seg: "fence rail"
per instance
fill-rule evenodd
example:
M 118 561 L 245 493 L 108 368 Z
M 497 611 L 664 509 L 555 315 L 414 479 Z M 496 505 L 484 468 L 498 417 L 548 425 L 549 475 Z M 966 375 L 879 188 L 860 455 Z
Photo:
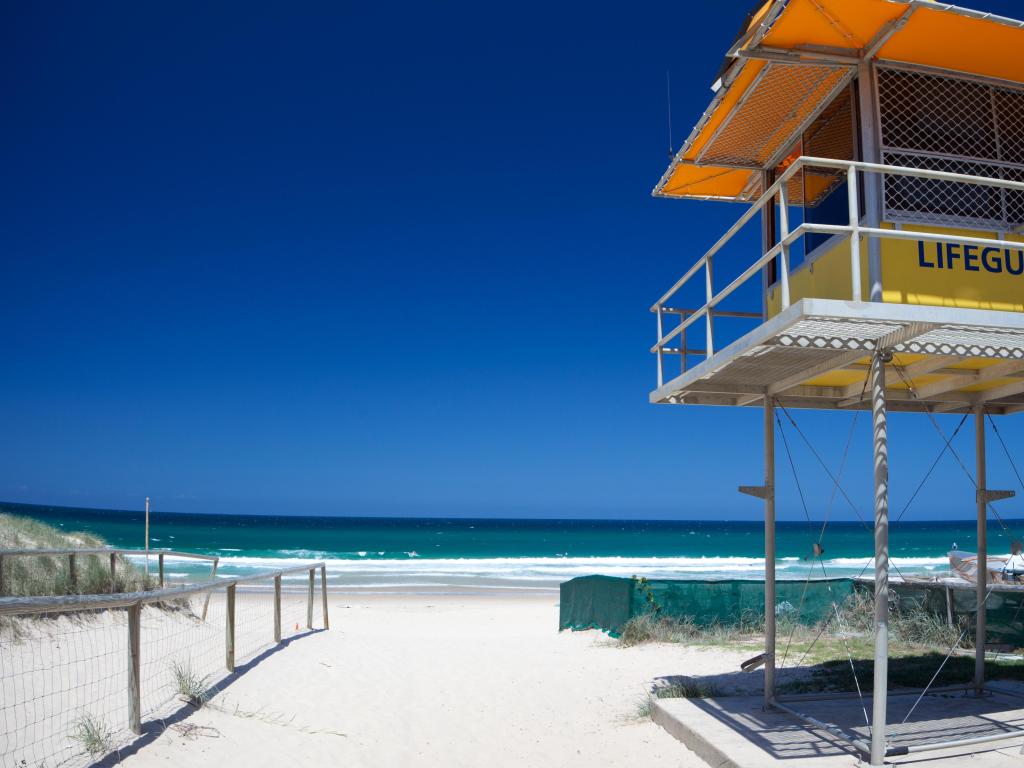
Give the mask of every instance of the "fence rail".
M 326 564 L 316 561 L 306 565 L 141 592 L 128 593 L 15 597 L 0 597 L 0 747 L 0 764 L 63 764 L 77 757 L 95 759 L 98 754 L 71 753 L 83 716 L 99 710 L 127 740 L 141 733 L 144 716 L 155 716 L 181 695 L 173 664 L 188 666 L 199 680 L 233 673 L 239 660 L 255 658 L 260 650 L 282 642 L 292 621 L 297 632 L 313 630 L 316 603 L 320 601 L 323 629 L 329 628 Z M 282 593 L 281 577 L 308 572 L 308 587 L 299 593 Z M 273 592 L 261 597 L 236 589 L 261 582 L 273 585 Z M 72 554 L 66 550 L 18 550 L 15 556 Z M 134 550 L 75 550 L 73 554 L 137 554 Z M 316 571 L 320 572 L 321 601 L 315 600 Z M 210 619 L 206 619 L 211 596 L 217 598 Z M 213 556 L 197 556 L 215 562 Z M 54 617 L 41 623 L 39 617 Z
M 1021 220 L 1016 229 L 1024 227 L 1024 182 L 922 168 L 802 156 L 793 162 L 716 242 L 650 308 L 657 318 L 657 342 L 650 350 L 657 358 L 657 387 L 664 385 L 663 356 L 679 354 L 684 372 L 688 355 L 699 354 L 708 359 L 716 352 L 714 318 L 742 315 L 761 319 L 762 314 L 718 311 L 716 307 L 773 261 L 778 265 L 778 286 L 781 310 L 790 306 L 790 249 L 806 234 L 838 236 L 850 245 L 850 300 L 862 301 L 862 245 L 887 239 L 933 242 L 949 241 L 949 234 L 862 225 L 863 210 L 872 207 L 885 211 L 887 217 L 912 224 L 964 226 L 954 213 L 939 217 L 926 211 L 930 206 L 940 210 L 962 211 L 981 204 L 977 199 L 976 188 L 991 189 L 1000 196 L 1015 195 L 1012 208 Z M 791 229 L 789 217 L 789 182 L 804 169 L 827 170 L 846 179 L 848 223 L 837 225 L 805 222 Z M 777 243 L 747 265 L 740 274 L 720 290 L 714 290 L 714 257 L 758 214 L 774 203 L 779 211 Z M 704 304 L 695 309 L 680 310 L 668 305 L 699 272 L 704 271 Z M 956 235 L 957 242 L 970 245 L 1018 249 L 1024 248 L 1024 243 L 1005 239 Z M 687 346 L 686 329 L 703 319 L 705 327 L 705 342 L 703 350 Z M 869 299 L 881 300 L 882 284 L 869 285 Z M 912 196 L 893 179 L 915 179 Z M 665 316 L 678 316 L 679 322 L 665 332 Z M 861 186 L 858 173 L 876 183 Z M 908 210 L 894 211 L 893 206 L 899 202 Z M 666 346 L 679 336 L 680 342 L 674 347 Z
M 164 588 L 164 569 L 166 557 L 197 560 L 211 562 L 210 579 L 216 576 L 220 556 L 168 550 L 125 549 L 105 547 L 101 548 L 50 548 L 28 549 L 8 549 L 0 550 L 0 598 L 5 592 L 4 564 L 6 559 L 26 557 L 67 557 L 69 574 L 74 584 L 77 558 L 87 556 L 109 556 L 111 589 L 113 590 L 116 572 L 116 557 L 121 556 L 155 556 L 158 561 L 158 586 Z

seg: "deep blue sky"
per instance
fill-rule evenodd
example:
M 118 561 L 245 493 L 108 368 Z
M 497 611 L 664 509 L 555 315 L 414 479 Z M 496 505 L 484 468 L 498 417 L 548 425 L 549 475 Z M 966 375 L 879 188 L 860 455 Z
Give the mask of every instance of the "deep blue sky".
M 0 246 L 3 257 L 3 371 L 0 377 L 0 500 L 102 507 L 139 507 L 147 494 L 162 510 L 347 514 L 757 517 L 760 505 L 734 492 L 761 475 L 760 411 L 651 406 L 653 320 L 646 308 L 742 211 L 734 205 L 653 200 L 648 193 L 666 165 L 665 70 L 671 71 L 677 146 L 710 99 L 709 86 L 750 0 L 713 3 L 571 4 L 7 3 L 0 12 Z M 894 508 L 904 501 L 940 445 L 924 416 L 893 419 Z M 974 492 L 948 459 L 911 516 L 970 517 Z M 838 462 L 850 415 L 800 413 L 796 415 L 831 462 Z M 862 417 L 849 470 L 849 488 L 866 514 L 870 511 L 868 419 Z M 813 515 L 824 515 L 828 487 L 802 450 Z M 781 515 L 802 517 L 780 446 Z M 993 486 L 1010 487 L 1012 475 L 993 444 Z M 1010 417 L 1002 433 L 1019 450 L 1021 417 Z M 974 6 L 1010 15 L 1015 3 L 974 1 Z

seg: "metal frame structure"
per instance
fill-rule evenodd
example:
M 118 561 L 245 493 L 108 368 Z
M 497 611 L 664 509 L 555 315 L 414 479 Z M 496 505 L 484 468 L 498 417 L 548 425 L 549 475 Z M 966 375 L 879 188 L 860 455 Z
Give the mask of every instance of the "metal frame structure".
M 725 234 L 650 308 L 657 318 L 657 389 L 650 395 L 651 402 L 759 406 L 764 408 L 764 485 L 740 490 L 763 499 L 765 516 L 765 704 L 846 742 L 874 765 L 883 765 L 887 757 L 1023 737 L 1024 728 L 988 735 L 892 747 L 886 736 L 887 691 L 889 590 L 888 437 L 888 410 L 973 413 L 975 420 L 978 565 L 974 679 L 969 689 L 980 695 L 984 688 L 985 604 L 992 588 L 987 582 L 986 516 L 991 502 L 1011 494 L 986 488 L 985 455 L 985 416 L 1024 411 L 1024 312 L 883 303 L 882 240 L 955 241 L 977 247 L 1022 250 L 1024 243 L 999 237 L 975 237 L 883 228 L 885 180 L 908 178 L 934 183 L 1000 189 L 1000 195 L 1024 193 L 1023 181 L 883 164 L 876 64 L 872 57 L 919 5 L 916 1 L 855 60 L 826 52 L 801 52 L 798 56 L 850 66 L 859 77 L 860 161 L 802 156 L 771 181 L 771 168 L 763 169 L 760 195 Z M 775 546 L 775 404 L 795 408 L 871 409 L 874 471 L 874 677 L 870 743 L 808 715 L 776 697 Z M 792 302 L 790 248 L 809 232 L 830 235 L 850 243 L 850 300 L 803 298 Z M 848 204 L 847 224 L 790 224 L 787 182 L 807 167 L 846 173 Z M 721 290 L 714 290 L 715 256 L 758 214 L 763 214 L 761 253 Z M 776 283 L 781 311 L 774 315 L 722 311 L 721 304 L 759 273 L 764 286 Z M 896 368 L 892 356 L 902 353 L 926 354 L 927 359 L 908 364 L 906 374 L 941 377 L 917 388 L 887 385 L 887 372 Z M 755 329 L 719 349 L 714 319 L 717 315 L 761 319 Z M 816 376 L 842 369 L 861 371 L 867 380 L 844 387 L 807 385 Z M 694 309 L 681 309 L 669 303 L 703 271 L 704 304 Z M 686 340 L 687 328 L 704 321 L 704 350 L 690 348 Z M 1001 361 L 974 371 L 951 366 L 973 356 Z M 664 355 L 681 356 L 680 375 L 666 381 Z M 759 51 L 754 40 L 745 50 L 747 56 L 777 59 L 782 53 Z M 1010 381 L 976 392 L 977 385 L 1005 378 Z M 867 257 L 868 286 L 862 285 L 862 260 Z M 665 316 L 678 316 L 678 323 L 666 331 Z M 698 355 L 704 359 L 688 369 L 685 359 Z

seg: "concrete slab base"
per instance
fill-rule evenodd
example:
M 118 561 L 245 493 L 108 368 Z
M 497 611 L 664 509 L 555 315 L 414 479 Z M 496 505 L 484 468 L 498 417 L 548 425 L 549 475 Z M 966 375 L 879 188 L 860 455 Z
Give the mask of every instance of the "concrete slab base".
M 792 768 L 849 768 L 865 764 L 853 747 L 823 731 L 809 729 L 789 714 L 777 710 L 763 711 L 761 696 L 725 696 L 705 699 L 656 699 L 652 707 L 652 719 L 715 768 L 766 768 L 773 766 Z M 900 724 L 916 700 L 917 695 L 890 695 L 888 732 L 894 745 L 906 746 L 944 740 L 972 738 L 1002 731 L 1024 729 L 1024 685 L 1000 683 L 982 697 L 963 692 L 926 695 L 904 724 Z M 958 748 L 919 752 L 889 759 L 890 766 L 918 764 L 932 768 L 963 768 L 963 759 L 970 756 L 972 768 L 1024 768 L 1024 735 L 1007 740 Z M 871 740 L 859 699 L 855 698 L 787 701 L 788 707 L 835 726 L 865 741 Z M 870 699 L 864 701 L 870 715 Z

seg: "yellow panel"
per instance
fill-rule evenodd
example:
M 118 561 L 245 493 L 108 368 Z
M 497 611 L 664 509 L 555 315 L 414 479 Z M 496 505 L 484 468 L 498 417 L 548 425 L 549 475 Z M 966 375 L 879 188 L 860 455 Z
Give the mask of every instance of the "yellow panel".
M 1024 312 L 1024 250 L 987 248 L 963 244 L 956 239 L 960 236 L 996 238 L 998 234 L 994 232 L 933 227 L 905 226 L 907 230 L 946 234 L 950 239 L 935 243 L 894 240 L 882 241 L 882 277 L 884 302 Z
M 661 195 L 683 197 L 719 197 L 733 199 L 741 195 L 750 179 L 750 171 L 716 167 L 700 167 L 690 164 L 679 164 L 660 192 Z
M 882 26 L 900 16 L 907 9 L 907 4 L 885 0 L 859 0 L 855 3 L 845 0 L 792 0 L 761 43 L 767 47 L 788 48 L 814 46 L 855 49 L 864 48 Z
M 848 241 L 841 241 L 838 245 L 810 264 L 803 264 L 790 275 L 790 301 L 795 302 L 802 298 L 830 298 L 850 300 L 852 292 L 850 253 Z M 781 299 L 778 284 L 769 289 L 767 305 L 769 317 L 779 313 Z M 867 248 L 862 247 L 861 260 L 861 277 L 862 291 L 866 293 L 868 286 L 868 269 Z
M 804 384 L 812 386 L 835 387 L 844 387 L 850 384 L 856 383 L 864 381 L 865 373 L 859 373 L 856 371 L 838 370 L 827 373 L 804 382 Z
M 1013 54 L 1024 46 L 1024 29 L 943 9 L 919 6 L 901 29 L 895 32 L 878 53 L 878 58 L 919 64 L 1024 83 L 1024 58 Z M 862 49 L 886 24 L 899 18 L 907 9 L 908 3 L 883 0 L 792 0 L 761 42 L 762 46 L 789 49 L 816 46 L 851 49 Z
M 921 241 L 883 240 L 881 244 L 883 301 L 894 303 L 1024 312 L 1024 249 L 997 249 L 966 245 L 956 239 L 965 236 L 995 238 L 997 233 L 936 227 L 907 227 L 903 229 L 948 235 L 949 239 L 937 244 Z M 849 300 L 852 294 L 850 274 L 849 242 L 843 241 L 809 265 L 801 265 L 790 277 L 791 302 L 807 297 Z M 776 315 L 780 308 L 779 290 L 777 285 L 768 290 L 768 316 Z M 862 247 L 861 270 L 864 299 L 868 291 L 867 248 Z M 965 367 L 976 370 L 988 364 L 976 361 Z M 1007 239 L 1019 241 L 1021 236 L 1008 235 Z
M 995 379 L 978 384 L 967 386 L 959 390 L 963 392 L 976 392 L 988 390 L 1011 383 L 1020 382 L 1020 379 L 1014 378 L 1002 378 Z
M 1009 80 L 1015 82 L 1024 82 L 1024 57 L 1018 55 L 1024 44 L 1024 29 L 962 15 L 938 9 L 919 7 L 900 31 L 893 35 L 880 51 L 879 58 L 914 63 Z M 856 14 L 860 14 L 861 3 L 857 3 Z
M 1006 361 L 999 359 L 977 358 L 971 358 L 952 364 L 946 367 L 957 369 L 962 369 L 969 372 L 975 372 L 993 365 L 1001 364 Z

